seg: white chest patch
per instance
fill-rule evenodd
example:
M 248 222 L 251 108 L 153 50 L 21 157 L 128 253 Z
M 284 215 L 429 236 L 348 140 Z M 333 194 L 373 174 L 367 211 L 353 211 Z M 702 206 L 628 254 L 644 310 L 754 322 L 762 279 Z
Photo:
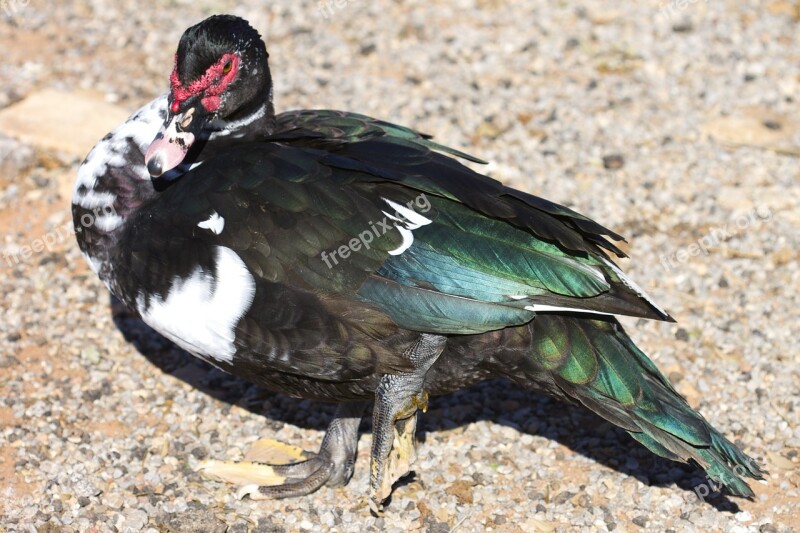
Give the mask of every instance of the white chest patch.
M 187 278 L 174 280 L 167 295 L 153 295 L 146 307 L 144 295 L 137 297 L 137 309 L 146 323 L 187 351 L 202 358 L 231 363 L 236 349 L 234 342 L 236 325 L 252 304 L 255 293 L 255 282 L 241 258 L 231 249 L 224 247 L 216 247 L 216 277 L 199 267 Z
M 215 212 L 212 213 L 209 218 L 197 224 L 198 228 L 207 229 L 216 235 L 219 235 L 223 231 L 225 223 L 225 219 Z
M 413 243 L 414 238 L 413 234 L 413 230 L 425 225 L 431 224 L 433 221 L 425 217 L 414 211 L 414 210 L 385 198 L 381 198 L 395 211 L 395 215 L 386 211 L 382 211 L 384 215 L 395 222 L 395 226 L 402 236 L 403 241 L 399 247 L 387 252 L 391 255 L 399 255 L 408 249 Z

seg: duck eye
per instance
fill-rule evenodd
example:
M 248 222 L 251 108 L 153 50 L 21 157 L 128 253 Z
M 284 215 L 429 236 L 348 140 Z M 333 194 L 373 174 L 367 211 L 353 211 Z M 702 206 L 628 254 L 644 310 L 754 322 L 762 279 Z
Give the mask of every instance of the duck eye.
M 222 71 L 224 75 L 225 74 L 229 73 L 232 69 L 232 64 L 229 60 L 224 66 Z

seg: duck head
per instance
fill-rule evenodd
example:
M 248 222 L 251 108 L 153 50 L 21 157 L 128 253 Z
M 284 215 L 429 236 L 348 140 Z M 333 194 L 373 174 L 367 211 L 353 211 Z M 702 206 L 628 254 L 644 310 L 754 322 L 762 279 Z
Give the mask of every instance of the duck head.
M 186 30 L 179 43 L 170 80 L 167 118 L 145 154 L 145 162 L 151 177 L 158 177 L 182 164 L 195 161 L 206 144 L 225 144 L 225 140 L 249 140 L 270 134 L 274 120 L 274 113 L 271 101 L 272 85 L 266 48 L 258 32 L 243 19 L 228 15 L 215 15 Z

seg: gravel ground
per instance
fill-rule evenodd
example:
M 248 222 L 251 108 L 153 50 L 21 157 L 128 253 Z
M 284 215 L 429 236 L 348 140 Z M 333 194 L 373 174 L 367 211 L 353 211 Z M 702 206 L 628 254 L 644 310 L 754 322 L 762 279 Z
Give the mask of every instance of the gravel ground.
M 623 434 L 589 413 L 495 381 L 434 401 L 421 422 L 417 474 L 397 488 L 384 518 L 371 517 L 366 506 L 369 434 L 361 436 L 356 474 L 349 486 L 289 501 L 238 501 L 229 486 L 201 479 L 193 469 L 202 458 L 238 458 L 258 437 L 272 437 L 316 450 L 333 408 L 266 392 L 190 358 L 118 307 L 85 265 L 65 227 L 70 186 L 80 157 L 0 134 L 0 225 L 4 229 L 0 283 L 4 312 L 0 327 L 0 528 L 9 531 L 294 531 L 298 530 L 553 531 L 793 531 L 800 527 L 800 377 L 798 308 L 800 229 L 800 114 L 796 108 L 800 81 L 800 6 L 790 2 L 679 1 L 644 3 L 557 2 L 333 0 L 327 10 L 310 1 L 239 2 L 174 0 L 156 9 L 131 1 L 0 1 L 0 108 L 7 108 L 36 90 L 91 91 L 98 100 L 131 110 L 165 89 L 177 40 L 184 29 L 212 12 L 242 14 L 261 30 L 270 49 L 277 108 L 322 107 L 354 110 L 435 133 L 438 140 L 488 159 L 491 176 L 580 210 L 630 238 L 628 272 L 680 321 L 677 325 L 625 320 L 630 333 L 705 416 L 771 471 L 767 484 L 755 483 L 756 501 L 695 496 L 705 490 L 702 472 L 656 458 Z M 9 254 L 55 233 L 57 242 L 17 263 Z M 76 131 L 97 117 L 73 118 Z

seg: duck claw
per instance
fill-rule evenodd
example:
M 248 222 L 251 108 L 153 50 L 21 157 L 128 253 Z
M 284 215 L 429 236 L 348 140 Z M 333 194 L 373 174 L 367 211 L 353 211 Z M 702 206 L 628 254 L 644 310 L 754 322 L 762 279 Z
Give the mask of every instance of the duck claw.
M 246 496 L 255 500 L 284 498 L 308 495 L 325 485 L 344 485 L 352 476 L 358 437 L 358 426 L 366 403 L 358 402 L 340 405 L 318 453 L 311 452 L 273 439 L 261 439 L 255 442 L 247 452 L 243 461 L 229 461 L 207 460 L 201 462 L 196 470 L 205 477 L 241 486 L 236 494 L 240 500 Z

